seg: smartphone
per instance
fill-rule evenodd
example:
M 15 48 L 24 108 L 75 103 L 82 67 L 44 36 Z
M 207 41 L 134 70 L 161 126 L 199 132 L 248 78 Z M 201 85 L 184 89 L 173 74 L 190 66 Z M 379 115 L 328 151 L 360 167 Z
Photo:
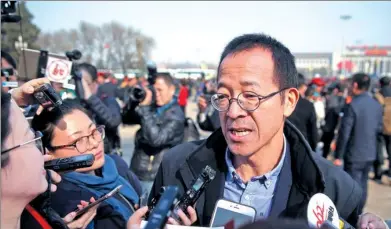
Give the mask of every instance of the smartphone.
M 119 191 L 122 187 L 122 185 L 120 185 L 118 186 L 108 193 L 104 195 L 94 202 L 85 207 L 80 210 L 76 210 L 76 217 L 80 216 L 86 212 L 93 207 L 97 205 L 107 199 L 113 196 L 117 193 L 119 192 Z
M 156 206 L 151 213 L 145 226 L 144 229 L 162 229 L 164 228 L 169 216 L 172 212 L 174 208 L 177 201 L 178 193 L 179 192 L 178 187 L 174 186 L 168 186 L 164 189 L 164 193 L 161 196 Z
M 68 171 L 92 166 L 95 160 L 95 158 L 93 154 L 82 154 L 84 155 L 72 156 L 74 157 L 61 158 L 48 161 L 45 162 L 44 167 L 46 169 L 50 169 L 55 171 L 58 172 Z
M 234 221 L 234 228 L 236 229 L 246 224 L 254 222 L 256 215 L 256 210 L 252 207 L 240 204 L 226 200 L 220 198 L 216 204 L 212 217 L 210 227 L 222 227 L 232 220 Z

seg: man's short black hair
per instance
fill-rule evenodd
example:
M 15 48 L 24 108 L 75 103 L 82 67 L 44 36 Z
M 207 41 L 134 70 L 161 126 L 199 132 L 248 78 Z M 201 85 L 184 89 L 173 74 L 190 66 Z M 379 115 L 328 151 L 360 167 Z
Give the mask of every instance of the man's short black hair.
M 297 79 L 298 77 L 298 82 L 297 86 L 300 87 L 304 85 L 306 85 L 306 81 L 304 75 L 300 73 L 298 73 Z
M 227 44 L 221 56 L 218 68 L 218 77 L 220 73 L 221 62 L 229 55 L 239 53 L 243 51 L 247 51 L 256 48 L 262 48 L 267 50 L 271 52 L 274 63 L 274 71 L 275 81 L 280 89 L 293 87 L 297 87 L 297 70 L 295 64 L 295 60 L 289 49 L 280 42 L 273 38 L 267 35 L 255 33 L 256 34 L 245 34 L 235 38 Z
M 1 51 L 1 58 L 3 58 L 15 69 L 17 69 L 17 65 L 15 59 L 8 53 L 2 50 Z
M 158 78 L 162 79 L 163 79 L 163 80 L 168 86 L 172 86 L 173 84 L 175 87 L 175 82 L 172 76 L 168 73 L 157 73 L 156 79 L 154 80 L 160 79 Z
M 363 90 L 368 91 L 368 90 L 370 86 L 370 78 L 367 74 L 363 73 L 357 73 L 352 76 L 352 83 L 357 83 L 358 88 L 359 90 Z
M 379 80 L 379 82 L 381 87 L 388 86 L 390 86 L 391 82 L 391 78 L 386 76 L 385 76 L 383 77 Z
M 97 70 L 97 68 L 91 64 L 84 62 L 85 63 L 78 64 L 77 67 L 78 70 L 82 70 L 83 69 L 89 73 L 93 81 L 96 82 L 97 80 L 98 75 Z

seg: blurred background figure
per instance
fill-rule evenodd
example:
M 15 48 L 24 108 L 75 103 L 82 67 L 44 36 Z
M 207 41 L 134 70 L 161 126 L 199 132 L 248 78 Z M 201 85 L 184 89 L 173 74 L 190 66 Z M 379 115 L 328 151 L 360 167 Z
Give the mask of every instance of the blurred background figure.
M 335 132 L 340 119 L 341 113 L 343 108 L 345 104 L 344 92 L 345 88 L 341 83 L 336 83 L 329 89 L 331 92 L 326 101 L 325 123 L 322 127 L 322 137 L 321 141 L 323 142 L 323 157 L 327 158 L 329 154 L 331 148 L 331 144 L 335 136 Z
M 115 153 L 120 154 L 122 153 L 120 142 L 120 138 L 118 132 L 118 127 L 121 122 L 121 109 L 115 98 L 112 94 L 115 94 L 116 87 L 114 88 L 111 82 L 107 82 L 107 84 L 102 88 L 100 92 L 97 90 L 99 89 L 99 85 L 97 81 L 97 76 L 98 76 L 96 67 L 88 63 L 82 63 L 77 66 L 78 70 L 82 72 L 82 79 L 84 92 L 84 96 L 85 96 L 82 100 L 86 107 L 92 114 L 93 118 L 98 125 L 105 125 L 105 130 L 107 134 L 107 138 L 105 138 L 104 151 L 107 154 Z
M 318 141 L 318 137 L 317 118 L 314 106 L 314 104 L 305 97 L 305 92 L 308 88 L 306 84 L 304 75 L 299 73 L 298 78 L 298 88 L 300 95 L 298 102 L 294 111 L 287 119 L 292 122 L 300 131 L 308 141 L 313 151 L 315 152 Z
M 379 84 L 380 87 L 374 95 L 376 99 L 381 105 L 383 109 L 383 131 L 382 136 L 378 136 L 378 146 L 377 159 L 374 165 L 375 175 L 374 180 L 381 184 L 381 180 L 383 173 L 382 169 L 383 161 L 383 142 L 386 149 L 389 165 L 391 165 L 391 78 L 385 76 L 380 79 Z M 390 167 L 386 173 L 386 174 L 391 182 L 391 171 Z
M 178 98 L 178 102 L 183 111 L 186 117 L 186 109 L 187 101 L 189 96 L 189 92 L 188 81 L 185 79 L 181 79 L 180 81 L 179 94 Z
M 382 133 L 382 110 L 381 105 L 368 94 L 370 83 L 370 77 L 363 73 L 358 73 L 352 76 L 351 93 L 352 91 L 353 97 L 352 102 L 345 107 L 343 111 L 343 116 L 337 142 L 337 146 L 334 164 L 341 167 L 343 159 L 344 170 L 363 188 L 363 194 L 359 213 L 360 215 L 366 203 L 368 176 L 369 172 L 377 156 L 377 136 Z
M 9 82 L 15 82 L 17 88 L 18 84 L 17 69 L 17 65 L 15 60 L 9 53 L 5 52 L 2 49 L 1 54 L 1 80 L 2 84 Z M 6 92 L 15 87 L 4 86 L 2 85 L 2 89 Z

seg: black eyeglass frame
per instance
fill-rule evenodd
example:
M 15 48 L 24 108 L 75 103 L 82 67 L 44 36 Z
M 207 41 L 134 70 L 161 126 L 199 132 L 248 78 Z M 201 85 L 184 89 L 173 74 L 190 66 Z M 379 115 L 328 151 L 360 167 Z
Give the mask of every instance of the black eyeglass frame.
M 240 107 L 243 110 L 251 112 L 257 110 L 260 105 L 262 100 L 264 100 L 272 97 L 290 88 L 284 88 L 269 94 L 265 96 L 262 96 L 252 91 L 245 91 L 240 93 L 237 97 L 238 98 L 230 98 L 229 100 L 225 94 L 217 93 L 212 96 L 210 101 L 212 105 L 217 111 L 222 112 L 228 111 L 233 101 L 236 101 Z M 239 101 L 239 97 L 245 93 L 252 93 L 258 97 L 258 102 L 255 108 L 253 109 L 247 109 L 243 107 Z M 227 98 L 229 103 L 226 109 L 222 110 L 218 108 L 218 106 L 213 102 L 215 97 L 219 97 L 217 96 L 223 96 Z
M 81 152 L 80 151 L 76 145 L 79 140 L 85 137 L 89 138 L 88 139 L 88 141 L 90 137 L 94 135 L 96 131 L 99 131 L 99 129 L 102 129 L 102 136 L 99 142 L 99 143 L 103 141 L 105 137 L 105 127 L 104 125 L 99 125 L 95 130 L 94 129 L 90 135 L 84 136 L 80 138 L 73 143 L 72 144 L 64 145 L 54 146 L 48 145 L 47 148 L 52 151 L 65 148 L 74 147 L 80 154 L 84 153 L 88 151 L 88 147 L 85 151 Z

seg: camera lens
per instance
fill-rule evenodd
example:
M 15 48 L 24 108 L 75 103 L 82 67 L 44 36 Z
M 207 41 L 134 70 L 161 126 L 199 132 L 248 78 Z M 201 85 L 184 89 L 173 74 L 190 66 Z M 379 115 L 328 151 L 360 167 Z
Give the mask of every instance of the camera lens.
M 43 92 L 37 92 L 36 94 L 35 92 L 35 96 L 37 99 L 41 99 L 44 98 Z
M 140 88 L 135 87 L 133 88 L 132 88 L 130 93 L 131 99 L 137 101 L 137 102 L 141 102 L 145 99 L 146 95 L 145 91 L 144 90 Z

